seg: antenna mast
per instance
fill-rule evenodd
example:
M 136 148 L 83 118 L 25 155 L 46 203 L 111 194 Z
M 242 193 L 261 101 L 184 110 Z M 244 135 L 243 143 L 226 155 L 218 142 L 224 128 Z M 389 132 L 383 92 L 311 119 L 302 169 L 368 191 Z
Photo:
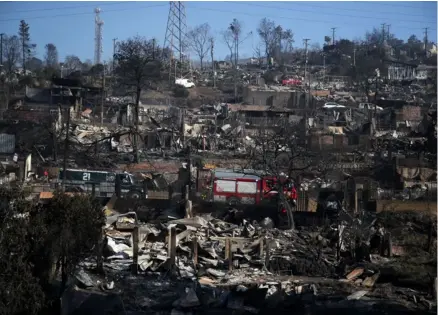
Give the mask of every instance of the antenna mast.
M 189 64 L 189 57 L 187 54 L 187 30 L 185 6 L 181 1 L 170 1 L 169 13 L 164 43 L 164 48 L 168 49 L 169 56 L 168 57 L 169 81 L 172 82 L 172 78 L 181 78 L 188 73 L 190 67 Z
M 101 60 L 103 51 L 103 47 L 102 42 L 103 39 L 102 34 L 104 21 L 100 19 L 100 14 L 101 10 L 100 8 L 96 8 L 94 9 L 95 15 L 95 42 L 94 59 L 94 63 L 97 64 L 102 64 Z

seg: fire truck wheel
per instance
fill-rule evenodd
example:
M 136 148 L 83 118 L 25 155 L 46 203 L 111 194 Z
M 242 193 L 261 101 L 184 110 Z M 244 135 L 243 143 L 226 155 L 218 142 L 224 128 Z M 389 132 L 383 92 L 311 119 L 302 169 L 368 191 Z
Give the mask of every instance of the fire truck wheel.
M 236 197 L 230 197 L 228 200 L 228 205 L 231 206 L 235 206 L 240 204 L 240 200 Z
M 141 197 L 140 192 L 134 191 L 130 192 L 129 191 L 128 198 L 131 199 L 140 199 Z

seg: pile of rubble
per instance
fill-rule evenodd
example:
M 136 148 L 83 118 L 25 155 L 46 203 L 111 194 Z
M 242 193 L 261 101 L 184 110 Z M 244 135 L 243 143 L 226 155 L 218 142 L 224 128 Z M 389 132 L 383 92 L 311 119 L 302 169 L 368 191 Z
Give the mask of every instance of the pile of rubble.
M 332 227 L 317 227 L 294 230 L 282 230 L 274 229 L 269 219 L 251 223 L 244 220 L 239 226 L 209 216 L 180 219 L 163 222 L 140 224 L 136 219 L 117 215 L 107 217 L 105 259 L 106 280 L 97 280 L 83 271 L 76 276 L 83 287 L 92 288 L 114 295 L 107 307 L 120 300 L 119 308 L 127 314 L 147 313 L 176 314 L 188 314 L 193 312 L 214 313 L 227 313 L 238 310 L 253 314 L 293 308 L 299 314 L 308 312 L 325 314 L 327 309 L 335 312 L 352 310 L 370 313 L 385 311 L 392 313 L 413 311 L 417 314 L 430 311 L 435 306 L 432 291 L 420 287 L 394 286 L 388 278 L 391 268 L 401 263 L 399 257 L 386 257 L 373 253 L 364 254 L 368 259 L 358 259 L 357 247 L 355 260 L 351 258 L 353 231 L 353 223 Z M 376 229 L 367 225 L 371 238 L 383 232 L 383 227 Z M 423 269 L 432 262 L 419 260 Z M 139 275 L 131 275 L 132 269 Z
M 148 292 L 145 297 L 144 279 L 140 283 L 130 277 L 129 290 L 123 293 L 124 299 L 133 303 L 126 303 L 131 311 L 160 310 L 167 310 L 173 314 L 182 314 L 190 310 L 222 309 L 226 311 L 241 310 L 257 314 L 262 307 L 277 307 L 281 301 L 283 306 L 296 304 L 299 299 L 311 300 L 319 293 L 314 281 L 297 275 L 302 274 L 334 276 L 336 261 L 331 239 L 335 234 L 331 232 L 327 233 L 299 231 L 282 231 L 270 228 L 272 224 L 267 218 L 261 224 L 245 222 L 239 226 L 209 217 L 195 217 L 187 219 L 172 220 L 167 223 L 143 224 L 139 225 L 138 267 L 144 277 L 153 279 L 153 274 L 163 278 L 163 272 L 173 274 L 177 279 L 162 278 L 158 280 L 148 281 Z M 134 253 L 133 238 L 131 232 L 122 232 L 134 227 L 135 220 L 124 217 L 109 221 L 106 234 L 107 238 L 106 267 L 115 270 L 130 270 Z M 172 236 L 176 241 L 173 255 L 172 251 Z M 320 243 L 319 250 L 312 250 L 314 244 Z M 297 276 L 293 280 L 289 279 L 291 273 Z M 275 276 L 279 272 L 284 273 L 282 277 Z M 277 268 L 285 268 L 282 272 Z M 332 282 L 326 278 L 326 283 Z M 171 257 L 176 254 L 174 261 Z
M 140 270 L 144 272 L 149 271 L 168 270 L 171 253 L 169 242 L 169 231 L 173 228 L 176 234 L 176 255 L 175 266 L 182 277 L 192 278 L 199 274 L 200 270 L 205 274 L 215 278 L 225 278 L 227 270 L 253 268 L 266 271 L 270 270 L 287 272 L 296 275 L 325 276 L 334 276 L 336 263 L 336 235 L 335 230 L 309 232 L 304 230 L 298 231 L 283 231 L 275 229 L 267 229 L 260 224 L 256 223 L 251 224 L 244 220 L 243 224 L 239 226 L 209 217 L 194 217 L 196 218 L 174 220 L 167 223 L 167 227 L 163 223 L 151 224 L 140 224 L 139 229 L 139 242 L 138 265 Z M 106 234 L 108 247 L 107 260 L 108 267 L 120 269 L 124 263 L 125 269 L 129 269 L 132 262 L 133 253 L 132 238 L 132 233 L 120 231 L 115 228 L 127 220 L 133 225 L 135 220 L 124 217 L 109 227 Z

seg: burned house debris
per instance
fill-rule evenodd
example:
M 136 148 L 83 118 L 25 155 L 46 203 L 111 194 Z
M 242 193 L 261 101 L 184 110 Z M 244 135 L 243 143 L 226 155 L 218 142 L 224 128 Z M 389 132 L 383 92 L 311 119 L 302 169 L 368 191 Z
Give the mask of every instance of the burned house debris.
M 238 226 L 207 215 L 152 223 L 140 223 L 131 215 L 121 215 L 107 207 L 106 243 L 104 265 L 107 271 L 107 279 L 103 281 L 86 272 L 94 263 L 88 260 L 83 263 L 81 273 L 77 275 L 78 286 L 87 287 L 90 297 L 97 290 L 110 294 L 123 288 L 120 294 L 124 309 L 131 312 L 150 310 L 175 313 L 179 312 L 217 310 L 230 311 L 238 309 L 253 313 L 262 313 L 268 309 L 285 310 L 293 306 L 298 313 L 310 307 L 316 312 L 350 308 L 374 313 L 376 307 L 393 307 L 398 311 L 414 309 L 418 312 L 426 312 L 434 307 L 427 287 L 433 279 L 426 280 L 428 276 L 426 269 L 419 274 L 399 277 L 401 271 L 396 271 L 415 250 L 411 245 L 404 244 L 402 234 L 409 230 L 415 234 L 420 217 L 411 217 L 411 226 L 407 227 L 387 222 L 388 217 L 380 216 L 376 219 L 365 218 L 361 221 L 345 215 L 343 223 L 337 226 L 283 231 L 273 228 L 268 219 L 251 223 L 245 220 Z M 420 262 L 421 268 L 432 269 L 434 265 L 426 259 Z M 410 281 L 417 281 L 416 289 L 402 288 Z M 80 288 L 66 293 L 66 299 L 72 298 Z M 392 281 L 398 281 L 398 287 L 390 286 Z M 121 274 L 125 274 L 122 279 L 116 280 Z M 136 276 L 129 276 L 133 269 Z M 392 243 L 387 241 L 392 234 Z M 386 299 L 389 293 L 392 301 Z M 175 275 L 168 278 L 164 274 Z

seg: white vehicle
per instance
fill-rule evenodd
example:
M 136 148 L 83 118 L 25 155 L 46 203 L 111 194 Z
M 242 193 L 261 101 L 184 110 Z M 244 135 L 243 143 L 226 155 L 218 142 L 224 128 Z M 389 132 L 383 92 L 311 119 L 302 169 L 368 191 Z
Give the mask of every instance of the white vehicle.
M 345 106 L 343 105 L 338 104 L 335 102 L 328 102 L 324 104 L 323 107 L 324 108 L 330 109 L 331 108 L 345 108 Z
M 371 103 L 360 103 L 359 105 L 359 109 L 376 110 L 380 111 L 384 109 L 383 108 Z
M 182 86 L 186 88 L 190 88 L 195 87 L 195 86 L 194 82 L 188 79 L 180 78 L 175 80 L 175 84 Z

